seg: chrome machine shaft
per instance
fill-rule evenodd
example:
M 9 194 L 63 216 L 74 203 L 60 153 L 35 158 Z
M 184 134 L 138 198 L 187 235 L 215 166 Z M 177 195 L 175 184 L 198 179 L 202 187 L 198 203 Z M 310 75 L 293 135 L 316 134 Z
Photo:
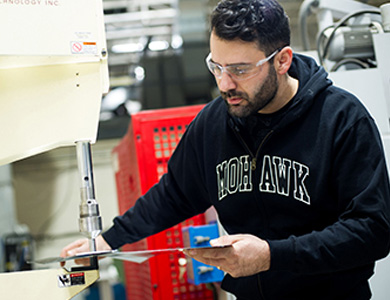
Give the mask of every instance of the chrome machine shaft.
M 87 236 L 90 242 L 90 251 L 96 251 L 96 238 L 102 231 L 102 222 L 99 210 L 99 206 L 95 198 L 94 180 L 93 177 L 92 162 L 91 147 L 90 142 L 81 141 L 76 143 L 77 151 L 78 166 L 80 175 L 81 188 L 81 202 L 79 208 L 80 213 L 79 222 L 79 227 L 80 231 L 83 235 Z

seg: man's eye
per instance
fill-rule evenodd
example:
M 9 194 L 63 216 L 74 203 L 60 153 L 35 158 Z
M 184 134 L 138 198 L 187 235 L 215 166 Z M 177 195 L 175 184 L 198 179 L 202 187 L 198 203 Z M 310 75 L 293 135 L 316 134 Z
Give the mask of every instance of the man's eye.
M 236 75 L 239 75 L 246 74 L 251 71 L 250 70 L 251 68 L 247 66 L 231 66 L 229 69 L 230 72 Z

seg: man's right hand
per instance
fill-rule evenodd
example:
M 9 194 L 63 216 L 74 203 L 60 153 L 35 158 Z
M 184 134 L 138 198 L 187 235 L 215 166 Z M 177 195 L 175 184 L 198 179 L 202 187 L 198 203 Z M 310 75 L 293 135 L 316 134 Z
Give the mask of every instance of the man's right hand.
M 63 248 L 60 254 L 61 257 L 65 257 L 74 256 L 80 253 L 90 252 L 89 244 L 89 240 L 85 238 L 86 239 L 81 239 L 74 242 L 70 244 Z M 96 239 L 96 251 L 108 251 L 113 250 L 103 238 L 100 234 Z M 76 259 L 74 263 L 84 265 L 89 265 L 90 260 L 87 258 L 79 258 L 81 259 Z M 65 262 L 61 262 L 61 266 L 65 266 Z

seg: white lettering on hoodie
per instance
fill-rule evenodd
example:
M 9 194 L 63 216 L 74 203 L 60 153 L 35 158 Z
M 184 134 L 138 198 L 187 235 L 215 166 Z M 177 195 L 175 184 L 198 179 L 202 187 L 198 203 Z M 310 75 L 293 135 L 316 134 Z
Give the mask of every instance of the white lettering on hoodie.
M 291 192 L 294 199 L 310 205 L 310 198 L 304 182 L 309 175 L 309 168 L 305 165 L 295 161 L 285 158 L 274 156 L 264 155 L 259 186 L 259 192 L 277 194 L 282 196 L 289 197 Z M 248 154 L 240 157 L 234 157 L 219 164 L 216 167 L 218 190 L 218 197 L 220 201 L 229 195 L 244 192 L 251 192 L 253 188 L 251 166 L 251 160 Z

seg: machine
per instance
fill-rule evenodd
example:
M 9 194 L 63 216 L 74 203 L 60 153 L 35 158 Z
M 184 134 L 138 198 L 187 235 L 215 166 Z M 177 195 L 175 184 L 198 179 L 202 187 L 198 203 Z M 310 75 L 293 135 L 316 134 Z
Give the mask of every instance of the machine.
M 107 92 L 109 87 L 107 57 L 102 0 L 52 0 L 10 1 L 2 0 L 0 4 L 0 34 L 2 41 L 0 45 L 0 137 L 3 142 L 0 151 L 0 165 L 4 165 L 30 156 L 62 146 L 76 145 L 80 178 L 81 195 L 79 223 L 81 232 L 90 239 L 90 251 L 95 251 L 95 239 L 102 229 L 98 204 L 95 198 L 91 153 L 91 144 L 96 141 L 101 99 L 103 94 Z M 30 299 L 69 299 L 96 281 L 99 277 L 97 258 L 91 258 L 91 267 L 70 270 L 62 269 L 13 272 L 0 275 L 0 284 L 2 288 L 2 299 L 25 299 L 27 294 Z

